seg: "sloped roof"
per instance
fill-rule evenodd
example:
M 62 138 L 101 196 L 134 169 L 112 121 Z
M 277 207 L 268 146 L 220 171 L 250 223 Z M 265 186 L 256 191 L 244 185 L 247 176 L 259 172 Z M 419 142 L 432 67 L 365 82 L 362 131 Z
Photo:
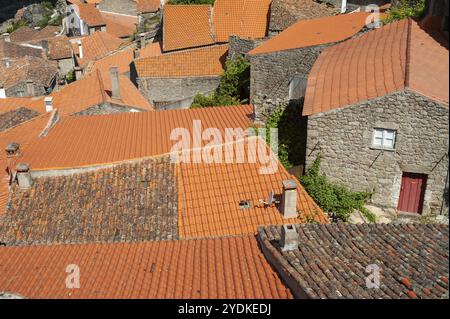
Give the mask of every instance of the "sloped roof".
M 26 108 L 22 106 L 12 110 L 6 112 L 2 112 L 1 101 L 0 102 L 0 132 L 4 131 L 19 124 L 29 120 L 41 114 L 33 110 Z
M 38 31 L 35 30 L 27 26 L 23 26 L 10 34 L 10 38 L 11 42 L 25 42 L 32 41 L 34 37 Z
M 0 41 L 0 59 L 6 58 L 10 58 L 14 59 L 21 58 L 27 56 L 43 57 L 45 52 L 41 49 L 31 47 L 22 45 L 15 43 L 10 42 Z
M 57 60 L 61 59 L 72 58 L 73 55 L 72 48 L 70 41 L 66 36 L 60 36 L 49 40 L 48 43 L 48 55 L 49 59 Z
M 106 24 L 100 12 L 95 6 L 94 4 L 82 3 L 78 3 L 77 6 L 79 11 L 80 17 L 83 21 L 87 23 L 90 27 L 106 25 Z
M 314 19 L 326 16 L 330 16 L 339 13 L 339 9 L 326 3 L 322 3 L 314 0 L 273 0 L 271 5 L 269 30 L 274 31 L 282 31 L 293 24 L 301 20 L 310 19 Z
M 449 292 L 448 278 L 449 274 L 449 225 L 427 224 L 354 224 L 335 223 L 327 225 L 315 225 L 311 224 L 295 225 L 298 235 L 298 247 L 288 251 L 281 251 L 280 226 L 260 228 L 258 238 L 269 260 L 289 278 L 289 287 L 296 292 L 302 291 L 304 296 L 296 295 L 296 297 L 329 299 L 373 299 L 432 298 L 441 299 L 448 298 Z M 368 274 L 375 274 L 377 266 L 381 275 L 379 289 L 367 289 L 366 282 Z M 367 271 L 369 265 L 372 271 Z
M 106 29 L 108 33 L 112 34 L 117 37 L 122 38 L 128 37 L 132 35 L 136 30 L 136 26 L 138 22 L 137 17 L 131 16 L 127 16 L 119 14 L 108 12 L 101 12 L 101 15 L 106 25 Z
M 64 176 L 39 178 L 34 180 L 31 189 L 27 191 L 20 191 L 16 183 L 12 188 L 7 210 L 0 218 L 0 241 L 9 246 L 16 246 L 42 244 L 110 242 L 123 242 L 149 240 L 163 240 L 178 239 L 177 222 L 177 183 L 175 165 L 165 158 L 157 158 L 134 163 L 121 165 L 89 172 Z M 41 228 L 42 223 L 47 226 Z
M 262 54 L 300 48 L 337 42 L 342 41 L 355 35 L 365 26 L 368 13 L 363 12 L 359 13 L 345 14 L 320 18 L 309 20 L 303 20 L 296 23 L 274 37 L 266 41 L 256 48 L 249 52 L 250 55 Z
M 130 72 L 130 65 L 134 58 L 133 48 L 129 48 L 122 51 L 117 52 L 113 54 L 109 55 L 94 62 L 92 66 L 91 71 L 99 70 L 102 74 L 109 73 L 110 67 L 114 66 L 118 67 L 120 74 Z
M 221 45 L 179 52 L 144 58 L 136 59 L 135 64 L 136 70 L 139 77 L 155 77 L 159 78 L 172 77 L 189 77 L 212 76 L 218 76 L 223 73 L 228 47 L 227 45 Z
M 223 132 L 225 128 L 246 128 L 250 126 L 253 106 L 245 106 L 215 107 L 198 109 L 176 110 L 169 110 L 161 112 L 124 113 L 118 114 L 82 117 L 65 117 L 50 132 L 46 137 L 33 144 L 32 149 L 23 153 L 21 158 L 24 162 L 29 163 L 32 170 L 39 170 L 96 165 L 165 154 L 169 154 L 175 142 L 169 138 L 174 128 L 185 128 L 192 134 L 194 120 L 201 120 L 203 128 L 213 127 L 217 128 Z M 55 108 L 58 104 L 54 101 Z
M 405 19 L 387 25 L 361 36 L 326 49 L 316 61 L 309 75 L 303 111 L 303 115 L 308 115 L 324 112 L 385 95 L 408 88 L 444 104 L 448 104 L 449 90 L 449 77 L 448 68 L 449 64 L 448 41 L 443 43 L 439 41 L 413 21 Z
M 147 111 L 154 110 L 151 106 L 127 77 L 121 75 L 119 78 L 119 83 L 121 96 L 120 100 L 110 98 L 111 84 L 109 73 L 101 73 L 97 70 L 82 79 L 74 82 L 64 87 L 59 91 L 52 93 L 54 108 L 58 108 L 61 115 L 68 115 L 82 111 L 92 106 L 107 102 L 111 102 L 118 105 L 133 107 Z
M 164 5 L 164 12 L 163 39 L 163 50 L 165 51 L 202 46 L 207 45 L 214 44 L 214 38 L 210 24 L 212 9 L 210 5 Z
M 4 99 L 0 99 L 0 114 L 14 110 L 18 108 L 23 107 L 39 112 L 42 112 L 41 104 L 43 105 L 44 101 L 44 97 L 9 97 Z
M 59 245 L 23 247 L 0 247 L 0 287 L 6 291 L 13 291 L 29 298 L 168 298 L 172 299 L 203 298 L 292 298 L 292 294 L 284 285 L 276 273 L 270 266 L 259 249 L 254 236 L 204 239 L 182 241 L 138 242 L 132 243 Z M 66 267 L 70 264 L 76 264 L 81 270 L 81 285 L 79 289 L 67 289 L 64 284 L 67 276 Z M 103 274 L 102 280 L 92 280 Z
M 229 35 L 236 35 L 245 38 L 261 38 L 266 37 L 269 18 L 270 7 L 272 0 L 216 0 L 214 4 L 214 26 L 216 41 L 219 42 L 228 42 Z
M 136 9 L 137 13 L 144 13 L 155 12 L 159 10 L 160 8 L 160 0 L 136 0 Z
M 97 60 L 118 49 L 125 41 L 107 32 L 95 32 L 88 36 L 79 39 L 82 44 L 83 54 L 83 58 L 79 58 L 78 46 L 77 41 L 72 42 L 72 48 L 76 55 L 76 59 L 79 66 L 83 68 L 87 66 L 89 62 Z
M 156 56 L 162 55 L 162 52 L 161 45 L 159 42 L 155 42 L 153 43 L 147 44 L 144 48 L 140 49 L 139 50 L 139 54 L 140 58 L 142 58 Z
M 281 163 L 276 159 L 271 163 L 262 164 L 262 158 L 256 147 L 252 148 L 253 143 L 248 140 L 242 140 L 235 143 L 229 148 L 225 145 L 215 146 L 207 152 L 212 154 L 218 152 L 223 154 L 222 163 L 194 163 L 192 159 L 190 163 L 180 163 L 179 204 L 179 238 L 211 237 L 246 234 L 255 234 L 257 227 L 263 225 L 306 222 L 312 220 L 319 222 L 326 223 L 328 219 L 321 209 L 306 192 L 294 176 L 288 173 Z M 268 201 L 269 192 L 273 191 L 276 198 L 281 199 L 282 189 L 282 180 L 293 179 L 297 185 L 297 208 L 299 212 L 298 218 L 285 219 L 276 205 L 265 205 L 259 200 Z M 239 208 L 239 203 L 246 200 L 251 201 L 250 208 Z M 260 169 L 269 166 L 275 169 L 265 174 Z M 256 156 L 258 160 L 252 161 L 250 156 Z M 238 154 L 242 154 L 242 160 L 238 159 Z M 230 162 L 226 162 L 226 158 L 230 158 Z
M 27 56 L 16 61 L 8 68 L 0 65 L 0 84 L 1 82 L 6 89 L 20 83 L 28 81 L 26 80 L 31 80 L 36 84 L 40 84 L 48 88 L 53 80 L 54 80 L 58 73 L 58 68 L 56 62 L 32 56 Z

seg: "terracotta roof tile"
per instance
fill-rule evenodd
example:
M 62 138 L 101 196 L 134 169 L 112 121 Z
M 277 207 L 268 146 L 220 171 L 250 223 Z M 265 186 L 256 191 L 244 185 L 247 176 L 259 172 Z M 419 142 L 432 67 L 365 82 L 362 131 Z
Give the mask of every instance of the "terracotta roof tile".
M 178 52 L 151 57 L 137 59 L 135 62 L 136 70 L 139 77 L 185 77 L 190 76 L 194 77 L 205 76 L 217 76 L 222 74 L 228 50 L 228 45 L 220 45 L 210 47 Z
M 236 35 L 245 38 L 264 38 L 267 34 L 267 29 L 269 21 L 269 16 L 271 0 L 216 0 L 214 4 L 214 25 L 216 40 L 218 42 L 228 42 L 229 35 Z
M 10 34 L 10 38 L 11 42 L 25 42 L 32 41 L 34 37 L 38 31 L 35 30 L 27 26 L 23 26 Z
M 139 91 L 126 76 L 120 76 L 119 81 L 121 96 L 121 100 L 115 100 L 110 97 L 111 85 L 109 72 L 101 73 L 99 69 L 94 72 L 86 76 L 82 79 L 74 82 L 64 87 L 59 91 L 52 93 L 54 108 L 58 108 L 62 116 L 80 112 L 90 107 L 107 102 L 111 102 L 118 105 L 133 107 L 143 110 L 149 111 L 153 109 Z
M 103 74 L 108 74 L 111 66 L 115 66 L 119 68 L 119 73 L 122 74 L 130 72 L 130 65 L 134 58 L 133 48 L 129 48 L 122 51 L 114 53 L 98 60 L 94 62 L 90 71 L 94 71 L 99 70 Z
M 18 108 L 23 107 L 42 113 L 42 106 L 44 102 L 44 97 L 22 97 L 20 98 L 12 97 L 10 98 L 0 99 L 0 114 L 14 110 Z
M 23 107 L 19 107 L 19 108 L 8 111 L 0 114 L 0 132 L 4 131 L 21 123 L 29 120 L 41 114 L 33 110 Z M 1 105 L 0 107 L 0 113 L 2 110 Z
M 144 13 L 155 12 L 159 10 L 160 8 L 160 0 L 136 0 L 136 9 L 137 13 Z
M 136 30 L 137 21 L 137 17 L 132 16 L 128 16 L 116 14 L 109 12 L 101 12 L 101 16 L 106 24 L 106 29 L 108 33 L 112 34 L 117 37 L 122 38 L 128 37 L 132 35 Z
M 163 50 L 166 51 L 214 44 L 214 39 L 210 25 L 212 7 L 208 5 L 164 5 L 164 12 L 163 39 Z
M 106 24 L 100 12 L 95 6 L 94 4 L 90 4 L 80 3 L 81 4 L 77 4 L 77 6 L 80 16 L 81 19 L 85 22 L 91 27 L 104 25 Z
M 449 292 L 448 279 L 446 283 L 442 278 L 448 278 L 449 270 L 449 225 L 429 224 L 354 224 L 335 223 L 326 225 L 295 225 L 298 235 L 298 247 L 287 251 L 281 251 L 280 227 L 270 227 L 260 228 L 258 238 L 266 253 L 266 257 L 281 270 L 280 275 L 290 276 L 289 285 L 293 292 L 303 291 L 303 296 L 297 295 L 295 297 L 311 298 L 378 299 L 429 298 L 448 298 Z M 368 289 L 366 284 L 368 276 L 367 266 L 378 266 L 381 274 L 379 289 Z
M 296 22 L 307 19 L 314 19 L 326 16 L 330 16 L 339 13 L 339 11 L 335 6 L 331 6 L 327 3 L 320 3 L 314 0 L 273 0 L 271 5 L 270 16 L 270 22 L 269 29 L 272 31 L 282 31 Z
M 0 83 L 2 83 L 5 88 L 9 88 L 18 84 L 19 83 L 24 83 L 28 80 L 32 80 L 35 84 L 39 84 L 45 87 L 50 87 L 51 82 L 55 79 L 58 73 L 58 68 L 56 62 L 32 56 L 26 56 L 26 57 L 19 59 L 8 68 L 0 65 Z
M 255 238 L 250 236 L 200 240 L 99 244 L 58 245 L 23 247 L 0 247 L 0 290 L 18 293 L 28 298 L 172 298 L 176 299 L 199 298 L 292 298 L 291 292 L 285 287 L 276 273 L 270 266 L 259 249 Z M 77 264 L 82 272 L 80 289 L 67 289 L 64 284 L 67 276 L 66 267 L 70 264 Z
M 26 191 L 21 191 L 15 182 L 12 188 L 6 211 L 0 218 L 0 242 L 15 246 L 42 244 L 108 242 L 123 242 L 147 240 L 163 240 L 178 239 L 177 220 L 177 204 L 178 192 L 175 166 L 167 156 L 97 170 L 85 173 L 74 174 L 66 176 L 34 178 L 32 187 Z
M 154 43 L 148 44 L 144 47 L 145 48 L 139 49 L 139 54 L 140 58 L 141 58 L 157 56 L 163 55 L 162 54 L 161 44 L 158 42 L 154 42 Z
M 413 20 L 402 20 L 387 25 L 361 36 L 326 49 L 317 60 L 310 73 L 308 81 L 303 111 L 303 115 L 310 115 L 353 104 L 401 90 L 406 87 L 444 103 L 448 104 L 448 72 L 442 72 L 442 67 L 448 66 L 448 47 L 444 46 L 422 29 Z M 349 81 L 338 81 L 343 78 Z
M 276 159 L 274 163 L 276 170 L 267 174 L 262 174 L 260 169 L 269 165 L 262 165 L 258 159 L 254 164 L 249 159 L 248 150 L 251 143 L 241 141 L 234 144 L 230 151 L 222 145 L 212 149 L 210 153 L 221 152 L 225 160 L 227 152 L 231 157 L 232 163 L 180 163 L 179 220 L 179 238 L 212 237 L 231 235 L 252 234 L 256 233 L 257 227 L 263 225 L 306 222 L 310 220 L 327 223 L 328 219 L 321 209 L 306 192 L 297 180 L 285 170 L 281 163 Z M 277 205 L 266 206 L 260 200 L 267 201 L 269 192 L 274 191 L 276 197 L 280 200 L 282 191 L 282 180 L 293 179 L 297 184 L 297 208 L 299 212 L 299 218 L 284 219 Z M 251 208 L 239 208 L 239 202 L 246 200 L 251 200 Z M 241 164 L 236 160 L 237 149 L 241 149 L 244 156 Z
M 33 144 L 33 148 L 23 154 L 23 161 L 29 163 L 31 168 L 35 170 L 69 167 L 75 167 L 117 162 L 132 159 L 165 154 L 169 153 L 174 144 L 170 137 L 171 130 L 178 127 L 185 128 L 192 133 L 193 120 L 201 120 L 203 128 L 214 127 L 222 131 L 226 128 L 248 128 L 251 124 L 250 122 L 253 106 L 245 106 L 215 107 L 201 109 L 171 110 L 159 112 L 125 113 L 119 114 L 83 117 L 66 117 L 51 130 L 48 136 Z
M 71 47 L 70 40 L 65 36 L 60 36 L 49 40 L 48 43 L 48 55 L 49 59 L 56 60 L 70 58 L 74 57 L 73 56 L 72 45 Z
M 26 56 L 43 57 L 44 57 L 44 52 L 42 49 L 34 48 L 10 42 L 0 41 L 0 59 L 6 58 L 15 59 L 21 58 Z
M 73 50 L 76 55 L 76 59 L 80 67 L 84 68 L 91 62 L 99 59 L 118 49 L 124 42 L 123 40 L 107 32 L 94 32 L 93 34 L 79 39 L 81 41 L 83 50 L 83 58 L 79 58 L 78 46 L 77 42 L 72 42 L 72 46 Z
M 365 26 L 366 18 L 370 15 L 367 13 L 352 13 L 320 18 L 309 20 L 303 20 L 296 23 L 274 37 L 268 40 L 248 53 L 252 55 L 261 54 L 318 45 L 332 43 L 342 41 L 355 35 Z

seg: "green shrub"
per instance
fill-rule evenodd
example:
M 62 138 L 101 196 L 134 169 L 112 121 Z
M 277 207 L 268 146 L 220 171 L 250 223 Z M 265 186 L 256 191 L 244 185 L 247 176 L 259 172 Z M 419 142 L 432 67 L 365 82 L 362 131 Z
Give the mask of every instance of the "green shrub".
M 371 195 L 371 193 L 365 192 L 352 192 L 342 186 L 330 182 L 324 175 L 320 174 L 320 167 L 321 157 L 319 155 L 309 169 L 306 175 L 299 178 L 303 186 L 320 207 L 330 215 L 332 219 L 347 221 L 354 210 L 360 210 L 369 220 L 374 221 L 374 217 L 364 206 Z
M 12 33 L 17 30 L 21 28 L 21 27 L 28 26 L 27 22 L 24 20 L 20 20 L 15 22 L 14 22 L 6 29 L 7 33 Z
M 240 56 L 240 57 L 226 61 L 225 70 L 221 76 L 218 88 L 210 95 L 197 94 L 194 98 L 191 108 L 215 106 L 238 105 L 248 102 L 249 92 L 250 63 L 245 58 Z
M 424 0 L 419 0 L 415 5 L 411 4 L 408 0 L 400 0 L 398 4 L 392 7 L 388 12 L 387 17 L 383 20 L 388 23 L 398 20 L 401 20 L 405 18 L 412 18 L 416 19 L 422 17 L 425 11 L 426 4 Z

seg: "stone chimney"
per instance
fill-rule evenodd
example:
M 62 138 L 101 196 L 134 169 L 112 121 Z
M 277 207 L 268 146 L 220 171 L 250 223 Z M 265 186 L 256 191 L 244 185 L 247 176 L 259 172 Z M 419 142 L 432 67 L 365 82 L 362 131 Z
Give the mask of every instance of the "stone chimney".
M 26 190 L 30 189 L 32 185 L 32 180 L 29 165 L 24 163 L 19 163 L 16 167 L 17 177 L 17 181 L 20 189 L 25 190 Z
M 82 73 L 82 69 L 79 67 L 75 67 L 74 70 L 75 74 L 75 78 L 77 81 L 82 79 L 83 75 Z
M 140 54 L 139 49 L 135 48 L 133 54 L 134 52 L 134 59 L 138 59 L 140 56 Z
M 27 81 L 26 79 L 26 84 L 27 92 L 29 96 L 33 96 L 35 95 L 34 84 L 33 80 L 29 79 Z
M 81 40 L 80 39 L 77 43 L 78 47 L 78 54 L 80 59 L 83 59 L 84 55 L 83 48 Z
M 48 96 L 44 98 L 44 100 L 45 108 L 46 112 L 52 112 L 53 110 L 53 97 Z
M 111 97 L 114 99 L 121 99 L 120 91 L 119 76 L 119 72 L 117 67 L 113 66 L 111 67 L 110 68 L 111 88 Z
M 5 57 L 2 59 L 4 67 L 9 68 L 10 66 L 10 61 L 8 57 Z
M 293 250 L 298 248 L 299 241 L 298 238 L 298 234 L 296 230 L 295 225 L 291 224 L 287 224 L 289 225 L 283 225 L 281 229 L 281 239 L 280 244 L 282 251 L 288 251 Z
M 282 182 L 283 188 L 281 203 L 281 211 L 285 219 L 292 218 L 296 218 L 298 216 L 296 207 L 297 201 L 297 183 L 293 180 L 285 180 Z
M 139 33 L 140 41 L 140 48 L 142 48 L 140 49 L 145 48 L 146 44 L 145 37 L 145 33 L 141 33 L 140 35 Z
M 20 144 L 16 142 L 12 142 L 8 144 L 5 149 L 7 162 L 7 168 L 8 174 L 12 175 L 12 171 L 11 167 L 13 162 L 13 158 L 19 156 L 20 154 Z
M 9 42 L 11 41 L 10 38 L 10 34 L 8 33 L 3 33 L 2 36 L 5 42 Z

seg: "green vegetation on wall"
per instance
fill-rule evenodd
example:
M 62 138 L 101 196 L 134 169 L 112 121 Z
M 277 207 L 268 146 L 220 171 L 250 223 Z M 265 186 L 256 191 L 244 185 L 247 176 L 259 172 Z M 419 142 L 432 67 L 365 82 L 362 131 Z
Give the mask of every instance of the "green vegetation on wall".
M 347 221 L 350 216 L 355 210 L 359 210 L 369 221 L 374 222 L 376 218 L 364 206 L 371 195 L 371 193 L 365 192 L 352 192 L 340 185 L 337 185 L 328 181 L 327 177 L 320 173 L 320 168 L 321 156 L 319 155 L 308 170 L 306 175 L 299 177 L 302 184 L 310 195 L 323 210 L 328 213 L 333 220 L 338 220 Z
M 14 22 L 6 29 L 7 33 L 11 33 L 23 27 L 28 25 L 26 21 L 24 20 L 20 20 L 15 22 Z
M 224 72 L 220 78 L 220 83 L 218 87 L 211 95 L 207 96 L 200 94 L 196 95 L 191 108 L 207 107 L 212 106 L 238 105 L 248 103 L 249 94 L 250 72 L 250 63 L 242 56 L 228 60 L 226 63 Z
M 412 4 L 407 0 L 401 0 L 389 10 L 387 16 L 384 21 L 388 23 L 406 18 L 412 18 L 416 19 L 422 17 L 425 11 L 426 5 L 425 0 L 418 0 L 416 4 Z

